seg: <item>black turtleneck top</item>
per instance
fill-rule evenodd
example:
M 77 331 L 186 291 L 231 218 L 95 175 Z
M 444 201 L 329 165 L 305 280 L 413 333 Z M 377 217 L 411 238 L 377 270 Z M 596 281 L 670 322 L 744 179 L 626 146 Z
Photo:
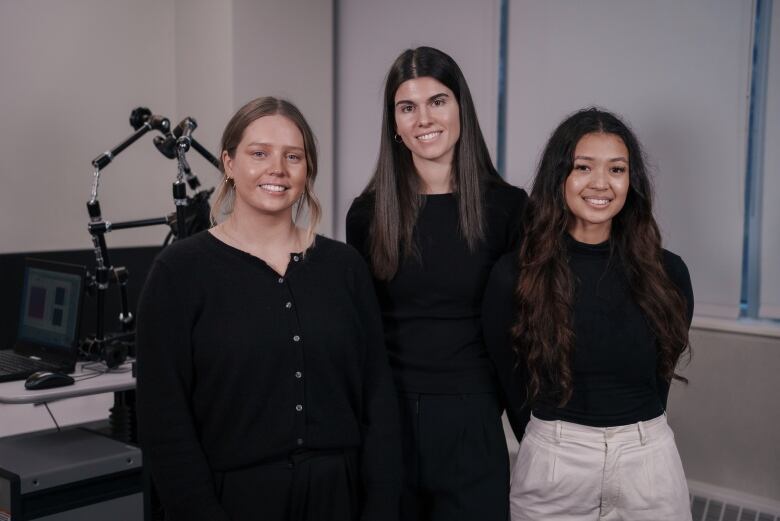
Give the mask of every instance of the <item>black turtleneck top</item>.
M 401 392 L 447 394 L 496 392 L 496 382 L 492 367 L 484 348 L 480 318 L 483 292 L 492 267 L 498 258 L 518 247 L 520 239 L 520 217 L 528 197 L 522 189 L 504 184 L 491 184 L 486 187 L 484 198 L 485 239 L 471 252 L 460 231 L 457 194 L 427 195 L 418 216 L 413 236 L 419 253 L 417 258 L 403 259 L 395 276 L 389 281 L 374 279 L 383 318 L 386 344 L 397 387 Z M 356 198 L 347 215 L 347 242 L 357 248 L 370 264 L 370 229 L 374 208 L 373 193 Z
M 625 425 L 655 418 L 664 412 L 670 385 L 657 375 L 657 349 L 656 340 L 641 309 L 631 295 L 623 264 L 610 250 L 609 242 L 595 245 L 583 244 L 567 236 L 569 264 L 576 286 L 572 309 L 575 343 L 572 363 L 573 377 L 573 395 L 565 407 L 558 407 L 556 401 L 543 388 L 541 397 L 529 407 L 526 403 L 526 380 L 512 347 L 510 330 L 515 320 L 516 307 L 514 293 L 518 276 L 517 252 L 501 258 L 494 267 L 485 293 L 482 315 L 487 349 L 496 367 L 505 396 L 508 417 L 519 440 L 532 413 L 541 420 L 560 420 L 598 427 Z M 689 324 L 693 311 L 693 296 L 689 273 L 682 258 L 663 249 L 663 263 L 667 273 L 687 303 L 687 317 Z

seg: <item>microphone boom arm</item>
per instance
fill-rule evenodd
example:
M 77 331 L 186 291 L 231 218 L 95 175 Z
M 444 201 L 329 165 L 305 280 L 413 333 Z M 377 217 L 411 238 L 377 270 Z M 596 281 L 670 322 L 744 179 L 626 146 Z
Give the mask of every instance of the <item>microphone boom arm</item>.
M 153 116 L 147 119 L 133 134 L 110 150 L 105 152 L 92 160 L 92 164 L 97 170 L 101 170 L 107 166 L 116 156 L 147 133 L 156 128 L 161 131 L 165 131 L 170 128 L 170 121 L 166 118 L 158 118 Z

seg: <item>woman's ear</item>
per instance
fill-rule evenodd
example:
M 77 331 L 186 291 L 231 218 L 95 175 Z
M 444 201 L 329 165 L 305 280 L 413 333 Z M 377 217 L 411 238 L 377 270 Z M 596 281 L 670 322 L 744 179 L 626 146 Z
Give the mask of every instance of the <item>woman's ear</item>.
M 230 178 L 234 177 L 233 176 L 232 171 L 232 159 L 226 149 L 222 154 L 221 158 L 225 175 Z

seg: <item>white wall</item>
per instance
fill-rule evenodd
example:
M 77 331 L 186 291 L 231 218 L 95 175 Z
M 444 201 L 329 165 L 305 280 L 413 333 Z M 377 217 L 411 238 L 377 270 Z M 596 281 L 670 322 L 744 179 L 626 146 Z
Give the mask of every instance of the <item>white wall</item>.
M 233 24 L 234 72 L 234 96 L 236 107 L 260 95 L 273 95 L 287 98 L 297 105 L 312 128 L 318 142 L 318 174 L 315 189 L 323 209 L 323 218 L 319 231 L 327 236 L 332 234 L 331 223 L 333 191 L 333 40 L 333 0 L 275 0 L 271 2 L 259 2 L 252 0 L 234 0 Z
M 290 97 L 303 111 L 319 136 L 321 175 L 317 185 L 328 216 L 332 197 L 332 2 L 205 0 L 75 0 L 62 3 L 54 0 L 7 0 L 0 3 L 0 119 L 0 173 L 3 188 L 0 192 L 0 253 L 90 248 L 85 204 L 90 194 L 93 158 L 118 144 L 133 132 L 127 120 L 133 107 L 146 106 L 178 123 L 184 116 L 193 116 L 200 124 L 193 136 L 216 156 L 222 129 L 238 106 L 259 95 L 278 94 Z M 163 157 L 152 145 L 152 132 L 124 151 L 102 172 L 99 197 L 105 219 L 115 221 L 162 216 L 174 210 L 170 188 L 176 174 L 176 162 Z M 161 244 L 167 230 L 163 227 L 116 231 L 107 236 L 109 247 Z M 206 187 L 215 184 L 219 173 L 193 150 L 189 155 L 192 167 Z M 330 222 L 327 218 L 321 231 L 330 234 Z
M 409 0 L 386 2 L 379 0 L 340 0 L 338 4 L 337 35 L 337 75 L 336 152 L 337 162 L 335 236 L 343 240 L 346 213 L 352 201 L 365 187 L 374 170 L 379 148 L 384 80 L 393 61 L 403 50 L 424 45 L 439 48 L 454 58 L 466 77 L 476 108 L 483 133 L 491 152 L 496 151 L 497 97 L 499 0 L 431 0 L 424 2 Z
M 776 398 L 780 395 L 780 338 L 775 338 L 693 329 L 691 335 L 693 354 L 691 362 L 682 372 L 689 380 L 689 385 L 674 382 L 670 395 L 668 409 L 669 422 L 674 430 L 686 475 L 690 479 L 779 501 L 780 497 L 780 412 Z
M 0 122 L 0 179 L 0 252 L 89 248 L 91 243 L 85 204 L 89 197 L 92 174 L 91 160 L 132 133 L 128 120 L 132 108 L 143 105 L 168 115 L 175 109 L 174 0 L 139 0 L 134 2 L 97 0 L 49 1 L 6 0 L 0 3 Z M 99 196 L 105 217 L 115 221 L 163 215 L 172 209 L 170 186 L 176 167 L 155 150 L 148 135 L 143 143 L 137 143 L 105 169 Z M 110 245 L 151 244 L 161 242 L 165 232 L 158 229 L 116 232 L 107 238 Z
M 199 124 L 194 134 L 196 140 L 218 158 L 222 130 L 235 109 L 233 64 L 234 46 L 230 36 L 233 31 L 233 0 L 175 0 L 174 24 L 175 46 L 175 95 L 174 126 L 186 116 L 193 116 Z M 189 164 L 205 186 L 213 185 L 219 178 L 220 172 L 193 150 L 188 156 Z M 175 161 L 170 161 L 169 169 L 175 174 Z M 168 184 L 172 181 L 165 175 Z

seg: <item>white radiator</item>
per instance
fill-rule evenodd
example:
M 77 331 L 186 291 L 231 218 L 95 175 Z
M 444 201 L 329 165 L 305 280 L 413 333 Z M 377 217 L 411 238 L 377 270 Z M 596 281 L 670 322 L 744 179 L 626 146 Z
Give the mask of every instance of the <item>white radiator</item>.
M 780 521 L 780 502 L 774 501 L 703 483 L 692 480 L 688 480 L 693 521 Z

